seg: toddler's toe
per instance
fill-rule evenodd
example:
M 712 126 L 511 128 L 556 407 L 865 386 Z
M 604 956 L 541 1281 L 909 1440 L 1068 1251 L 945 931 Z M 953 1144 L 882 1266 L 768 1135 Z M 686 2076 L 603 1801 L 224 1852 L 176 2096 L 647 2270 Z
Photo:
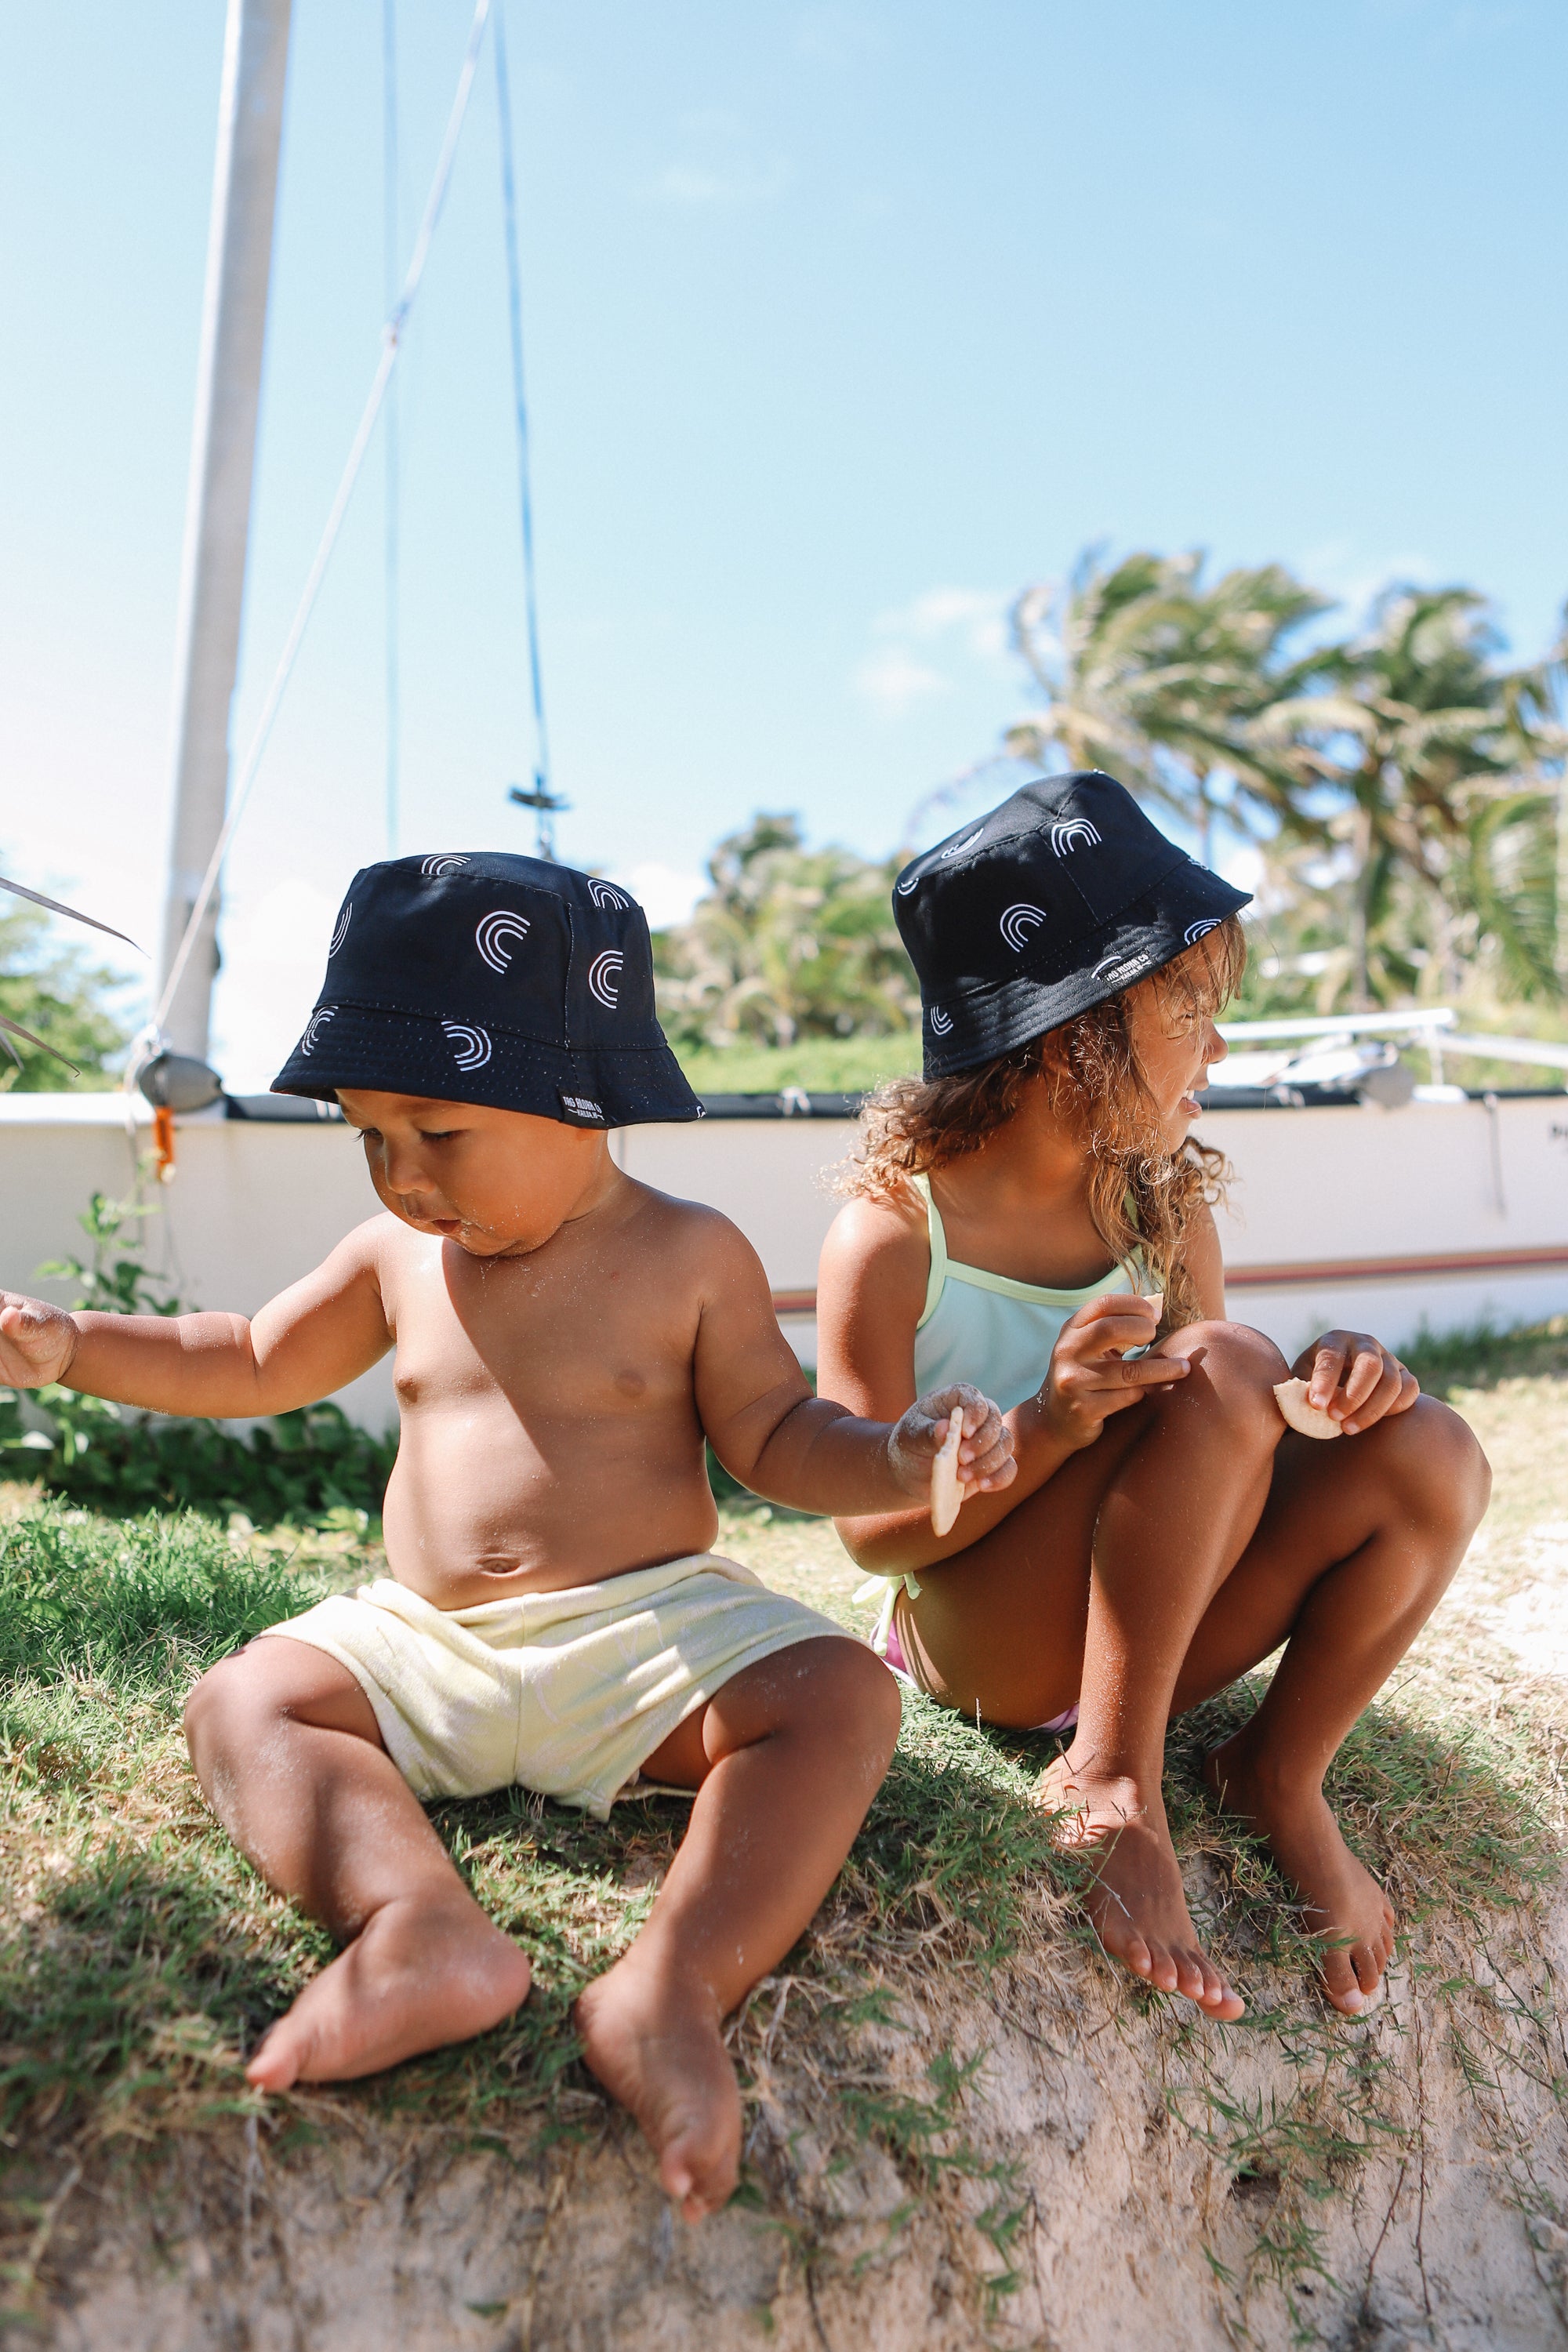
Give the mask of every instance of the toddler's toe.
M 661 2153 L 659 2169 L 661 2184 L 689 2223 L 697 2223 L 721 2209 L 733 2193 L 738 2182 L 738 2147 L 729 2143 L 728 2135 L 705 2132 L 699 2126 L 672 2138 Z

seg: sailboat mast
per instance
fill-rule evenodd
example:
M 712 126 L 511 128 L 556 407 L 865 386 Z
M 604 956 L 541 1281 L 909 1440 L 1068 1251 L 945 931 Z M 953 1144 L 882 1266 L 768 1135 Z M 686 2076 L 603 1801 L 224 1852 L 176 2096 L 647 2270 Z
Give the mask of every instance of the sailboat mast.
M 184 543 L 174 698 L 173 805 L 159 974 L 160 991 L 167 979 L 223 824 L 228 787 L 230 709 L 237 674 L 268 300 L 291 0 L 229 0 L 226 26 Z M 174 1051 L 206 1058 L 211 992 L 217 968 L 216 891 L 164 1024 Z

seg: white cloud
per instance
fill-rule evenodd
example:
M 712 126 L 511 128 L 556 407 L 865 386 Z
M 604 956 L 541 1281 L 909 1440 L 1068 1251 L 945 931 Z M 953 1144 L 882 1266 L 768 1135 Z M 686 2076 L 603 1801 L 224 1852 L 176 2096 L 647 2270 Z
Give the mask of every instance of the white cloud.
M 880 616 L 875 625 L 879 635 L 910 638 L 923 643 L 953 638 L 974 657 L 992 662 L 1006 655 L 1008 642 L 1007 614 L 1011 599 L 999 593 L 941 585 L 923 593 L 906 606 Z
M 1392 583 L 1440 585 L 1441 569 L 1429 556 L 1418 551 L 1404 551 L 1373 561 L 1350 541 L 1342 539 L 1322 543 L 1306 553 L 1300 571 L 1308 584 L 1334 598 L 1342 605 L 1353 626 L 1363 625 L 1375 594 Z
M 763 170 L 724 172 L 684 163 L 672 163 L 656 174 L 648 185 L 647 193 L 654 201 L 679 207 L 739 206 L 768 202 L 781 196 L 789 182 L 788 167 L 777 163 Z
M 297 968 L 303 963 L 323 963 L 341 901 L 302 877 L 294 877 L 275 885 L 251 904 L 242 900 L 236 908 L 227 935 L 226 953 L 230 959 Z
M 887 46 L 880 27 L 861 12 L 836 5 L 813 5 L 802 11 L 795 20 L 795 46 L 799 56 L 837 68 L 856 64 L 877 54 Z
M 659 861 L 646 861 L 615 872 L 608 877 L 630 892 L 645 908 L 650 929 L 660 929 L 687 922 L 697 902 L 709 887 L 704 875 L 675 868 Z
M 952 690 L 952 681 L 941 672 L 921 663 L 902 647 L 890 647 L 864 660 L 854 672 L 857 689 L 883 717 L 899 718 L 920 702 Z
M 857 690 L 881 716 L 895 719 L 931 697 L 952 691 L 958 682 L 953 671 L 977 666 L 991 673 L 1005 668 L 1008 651 L 1007 613 L 1010 600 L 1004 593 L 942 584 L 924 591 L 906 604 L 877 615 L 871 628 L 879 647 L 860 662 L 853 676 Z

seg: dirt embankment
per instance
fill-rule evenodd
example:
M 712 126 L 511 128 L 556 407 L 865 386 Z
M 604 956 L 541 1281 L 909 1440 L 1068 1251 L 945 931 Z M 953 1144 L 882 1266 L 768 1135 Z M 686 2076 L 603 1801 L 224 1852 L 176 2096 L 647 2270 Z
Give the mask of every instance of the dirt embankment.
M 1499 1466 L 1499 1502 L 1454 1591 L 1391 1689 L 1347 1742 L 1331 1791 L 1352 1836 L 1386 1878 L 1407 1931 L 1384 2004 L 1354 2025 L 1324 2010 L 1268 1864 L 1205 1807 L 1194 1765 L 1224 1721 L 1178 1726 L 1168 1786 L 1195 1916 L 1252 2004 L 1245 2025 L 1226 2031 L 1134 1990 L 1088 1945 L 1060 1874 L 1008 1862 L 1026 1771 L 918 1706 L 878 1815 L 791 1975 L 760 1986 L 732 2037 L 749 2102 L 745 2189 L 730 2210 L 695 2232 L 671 2219 L 637 2134 L 576 2077 L 558 2076 L 548 2104 L 475 2106 L 472 2126 L 401 2120 L 367 2093 L 315 2097 L 163 2138 L 134 2163 L 107 2137 L 36 2142 L 34 2221 L 9 2273 L 9 2306 L 57 2352 L 595 2352 L 603 2348 L 874 2352 L 1326 2345 L 1341 2352 L 1528 2352 L 1568 2343 L 1568 1896 L 1552 1877 L 1562 1844 L 1568 1607 L 1558 1385 L 1521 1382 L 1467 1402 Z M 813 1599 L 842 1572 L 797 1529 L 772 1529 L 758 1564 Z M 968 1854 L 938 1850 L 955 1823 L 972 1837 Z
M 773 1983 L 752 2005 L 739 2037 L 750 2068 L 752 2198 L 695 2231 L 672 2220 L 636 2134 L 584 2097 L 575 2135 L 521 2152 L 355 2127 L 335 2103 L 314 2111 L 318 2136 L 286 2150 L 252 2125 L 138 2173 L 73 2183 L 51 2218 L 46 2333 L 60 2352 L 387 2352 L 698 2346 L 718 2352 L 770 2342 L 796 2352 L 906 2352 L 906 2347 L 1290 2345 L 1525 2352 L 1568 2340 L 1563 2286 L 1568 2217 L 1568 2122 L 1557 2095 L 1568 2063 L 1552 2010 L 1568 1965 L 1568 1906 L 1489 1958 L 1431 1931 L 1373 2020 L 1350 2027 L 1313 2013 L 1223 2036 L 1124 1991 L 1101 1962 L 1075 1950 L 1069 1969 L 1018 1966 L 902 2010 L 893 2021 L 833 2022 L 809 1983 Z

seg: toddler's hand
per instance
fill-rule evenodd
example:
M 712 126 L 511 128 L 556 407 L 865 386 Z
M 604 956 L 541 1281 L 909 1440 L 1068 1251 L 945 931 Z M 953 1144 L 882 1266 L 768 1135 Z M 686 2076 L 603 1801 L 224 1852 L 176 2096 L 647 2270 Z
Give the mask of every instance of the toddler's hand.
M 925 1502 L 930 1496 L 932 1463 L 947 1436 L 952 1411 L 962 1408 L 963 1419 L 958 1458 L 959 1475 L 965 1494 L 1005 1488 L 1016 1475 L 1012 1437 L 996 1405 L 973 1386 L 959 1382 L 925 1394 L 906 1411 L 889 1435 L 889 1461 L 896 1478 L 903 1490 Z
M 74 1358 L 80 1336 L 72 1316 L 47 1302 L 0 1289 L 0 1383 L 25 1389 L 42 1387 L 64 1379 Z
M 1334 1329 L 1323 1335 L 1301 1353 L 1291 1369 L 1294 1376 L 1309 1381 L 1308 1402 L 1339 1420 L 1342 1433 L 1358 1433 L 1387 1415 L 1407 1411 L 1421 1391 L 1415 1377 L 1373 1335 Z
M 1053 1433 L 1079 1450 L 1096 1442 L 1108 1415 L 1137 1403 L 1148 1390 L 1181 1380 L 1189 1370 L 1185 1358 L 1157 1353 L 1127 1361 L 1126 1350 L 1152 1343 L 1159 1324 L 1163 1299 L 1111 1292 L 1079 1309 L 1062 1326 L 1037 1401 Z

